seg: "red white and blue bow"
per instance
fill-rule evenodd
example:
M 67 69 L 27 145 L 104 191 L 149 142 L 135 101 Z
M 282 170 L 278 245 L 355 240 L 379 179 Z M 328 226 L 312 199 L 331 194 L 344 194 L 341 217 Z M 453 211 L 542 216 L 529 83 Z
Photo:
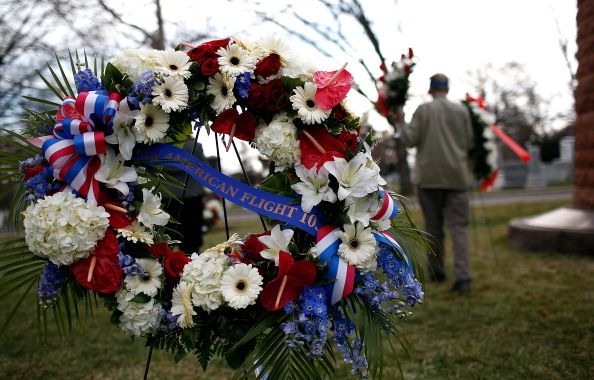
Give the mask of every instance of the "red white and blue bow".
M 327 293 L 331 303 L 334 304 L 342 298 L 346 297 L 353 292 L 356 267 L 347 263 L 343 258 L 338 255 L 338 250 L 341 243 L 341 240 L 337 234 L 339 228 L 332 226 L 323 226 L 318 230 L 315 249 L 319 259 L 323 263 L 328 264 L 328 277 L 336 280 L 327 286 Z M 374 220 L 378 220 L 386 217 L 393 218 L 398 214 L 398 208 L 394 200 L 385 190 L 380 188 L 380 195 L 382 199 L 380 208 L 375 216 L 370 219 Z M 388 244 L 398 250 L 405 258 L 408 261 L 403 251 L 391 234 L 387 231 L 373 232 L 377 242 L 382 242 Z
M 112 133 L 112 121 L 117 111 L 121 95 L 117 93 L 108 94 L 105 90 L 79 93 L 76 99 L 69 97 L 65 98 L 57 114 L 52 136 L 45 136 L 41 147 L 42 152 L 54 170 L 54 177 L 63 181 L 82 196 L 88 199 L 97 199 L 99 186 L 94 176 L 100 165 L 100 155 L 105 154 L 106 150 L 105 135 Z

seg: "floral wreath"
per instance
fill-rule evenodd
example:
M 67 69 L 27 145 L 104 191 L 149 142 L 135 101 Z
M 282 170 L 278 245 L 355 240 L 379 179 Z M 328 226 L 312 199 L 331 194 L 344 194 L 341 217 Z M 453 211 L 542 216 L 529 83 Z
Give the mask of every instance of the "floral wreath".
M 378 91 L 378 97 L 375 106 L 378 112 L 383 116 L 388 118 L 391 112 L 397 111 L 401 112 L 408 98 L 408 92 L 410 85 L 410 80 L 409 78 L 413 71 L 415 65 L 413 49 L 409 48 L 407 54 L 402 54 L 400 60 L 391 64 L 391 70 L 389 70 L 383 62 L 380 66 L 383 74 L 378 80 L 380 84 Z
M 490 127 L 495 124 L 495 117 L 488 109 L 485 99 L 480 96 L 475 98 L 466 93 L 466 99 L 462 101 L 468 110 L 471 118 L 471 123 L 473 131 L 473 146 L 469 152 L 469 157 L 472 163 L 472 168 L 475 179 L 479 182 L 480 189 L 485 191 L 491 188 L 494 184 L 499 172 L 497 162 L 497 147 L 495 141 L 495 135 Z
M 33 156 L 20 161 L 19 173 L 22 180 L 24 240 L 4 242 L 1 252 L 29 251 L 28 259 L 37 270 L 31 278 L 37 282 L 41 309 L 71 304 L 98 293 L 112 313 L 112 319 L 127 335 L 147 337 L 149 346 L 171 351 L 177 359 L 192 352 L 205 369 L 212 356 L 222 356 L 240 374 L 256 371 L 258 378 L 318 378 L 333 374 L 335 345 L 356 376 L 378 375 L 383 355 L 382 337 L 393 336 L 406 345 L 397 322 L 411 315 L 409 308 L 424 300 L 412 248 L 418 238 L 411 220 L 396 220 L 399 209 L 371 156 L 372 136 L 360 136 L 359 122 L 343 104 L 353 79 L 345 67 L 332 72 L 316 71 L 294 57 L 281 40 L 271 38 L 255 43 L 226 38 L 179 50 L 127 50 L 94 69 L 76 70 L 72 54 L 69 59 L 77 88 L 70 87 L 61 63 L 50 88 L 62 101 L 39 100 L 55 106 L 54 111 L 30 112 L 29 126 L 25 134 L 7 133 Z M 175 227 L 161 197 L 180 184 L 166 175 L 166 166 L 179 168 L 220 196 L 262 214 L 270 228 L 265 232 L 233 237 L 200 253 L 180 251 L 170 233 Z M 192 123 L 215 132 L 216 141 L 223 134 L 227 150 L 236 138 L 249 142 L 271 161 L 269 176 L 255 188 L 225 176 L 178 147 L 192 131 Z

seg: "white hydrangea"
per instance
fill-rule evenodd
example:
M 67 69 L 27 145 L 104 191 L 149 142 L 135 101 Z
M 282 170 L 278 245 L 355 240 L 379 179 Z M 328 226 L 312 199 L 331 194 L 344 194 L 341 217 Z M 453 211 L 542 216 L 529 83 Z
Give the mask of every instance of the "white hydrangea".
M 276 165 L 276 170 L 281 171 L 300 163 L 300 153 L 298 136 L 298 132 L 296 127 L 286 114 L 282 113 L 275 116 L 268 125 L 264 124 L 260 125 L 256 130 L 255 139 L 255 143 L 260 153 L 270 158 Z
M 196 306 L 208 311 L 219 309 L 224 300 L 220 287 L 222 275 L 229 265 L 229 261 L 227 257 L 224 253 L 214 250 L 204 251 L 201 255 L 195 254 L 192 255 L 192 261 L 184 266 L 182 276 L 180 281 L 184 282 L 193 287 L 192 294 L 192 303 Z
M 131 49 L 125 50 L 116 56 L 112 58 L 109 62 L 115 66 L 120 72 L 128 74 L 128 75 L 132 81 L 138 81 L 144 72 L 151 71 L 155 71 L 158 64 L 159 50 L 142 48 L 140 49 Z
M 132 302 L 133 295 L 127 289 L 123 288 L 118 292 L 116 296 L 118 303 L 117 309 L 121 311 L 120 319 L 120 328 L 126 333 L 133 336 L 141 336 L 146 335 L 152 332 L 158 327 L 160 320 L 160 313 L 163 307 L 153 299 L 145 303 Z
M 60 192 L 53 195 L 48 196 L 29 206 L 24 213 L 25 239 L 30 251 L 35 254 L 48 259 L 56 265 L 69 265 L 78 260 L 89 256 L 90 252 L 99 240 L 103 238 L 109 224 L 109 215 L 103 207 L 91 200 L 87 202 L 71 193 Z

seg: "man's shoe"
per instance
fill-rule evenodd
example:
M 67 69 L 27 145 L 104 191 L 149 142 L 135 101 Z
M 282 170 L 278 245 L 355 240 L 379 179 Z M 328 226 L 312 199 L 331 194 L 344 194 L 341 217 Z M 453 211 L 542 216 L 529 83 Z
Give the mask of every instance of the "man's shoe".
M 455 292 L 459 294 L 465 294 L 469 293 L 471 289 L 470 284 L 470 280 L 459 280 L 454 283 L 454 284 L 451 289 L 452 292 Z

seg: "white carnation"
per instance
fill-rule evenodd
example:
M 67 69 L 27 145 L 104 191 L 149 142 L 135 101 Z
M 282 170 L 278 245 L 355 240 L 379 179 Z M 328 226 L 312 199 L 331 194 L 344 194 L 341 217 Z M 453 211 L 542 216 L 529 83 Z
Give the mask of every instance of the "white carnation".
M 254 141 L 259 151 L 264 155 L 270 158 L 276 165 L 276 170 L 281 171 L 300 163 L 300 153 L 298 136 L 298 132 L 296 127 L 286 114 L 282 113 L 275 116 L 268 125 L 263 124 L 257 128 Z
M 109 61 L 112 64 L 121 72 L 127 74 L 133 82 L 140 79 L 143 73 L 149 71 L 155 71 L 158 64 L 157 59 L 160 51 L 151 49 L 129 49 L 123 51 Z
M 229 265 L 229 261 L 227 257 L 224 253 L 215 251 L 206 251 L 199 255 L 195 254 L 192 255 L 192 261 L 184 266 L 182 276 L 180 281 L 184 282 L 193 287 L 192 292 L 192 303 L 196 306 L 208 311 L 215 310 L 219 308 L 223 302 L 223 296 L 220 288 L 222 275 Z
M 30 251 L 37 255 L 48 259 L 57 265 L 69 265 L 78 260 L 89 256 L 90 252 L 99 240 L 103 238 L 109 224 L 109 215 L 103 207 L 91 200 L 87 202 L 71 193 L 61 192 L 48 196 L 29 206 L 24 213 L 25 239 Z

